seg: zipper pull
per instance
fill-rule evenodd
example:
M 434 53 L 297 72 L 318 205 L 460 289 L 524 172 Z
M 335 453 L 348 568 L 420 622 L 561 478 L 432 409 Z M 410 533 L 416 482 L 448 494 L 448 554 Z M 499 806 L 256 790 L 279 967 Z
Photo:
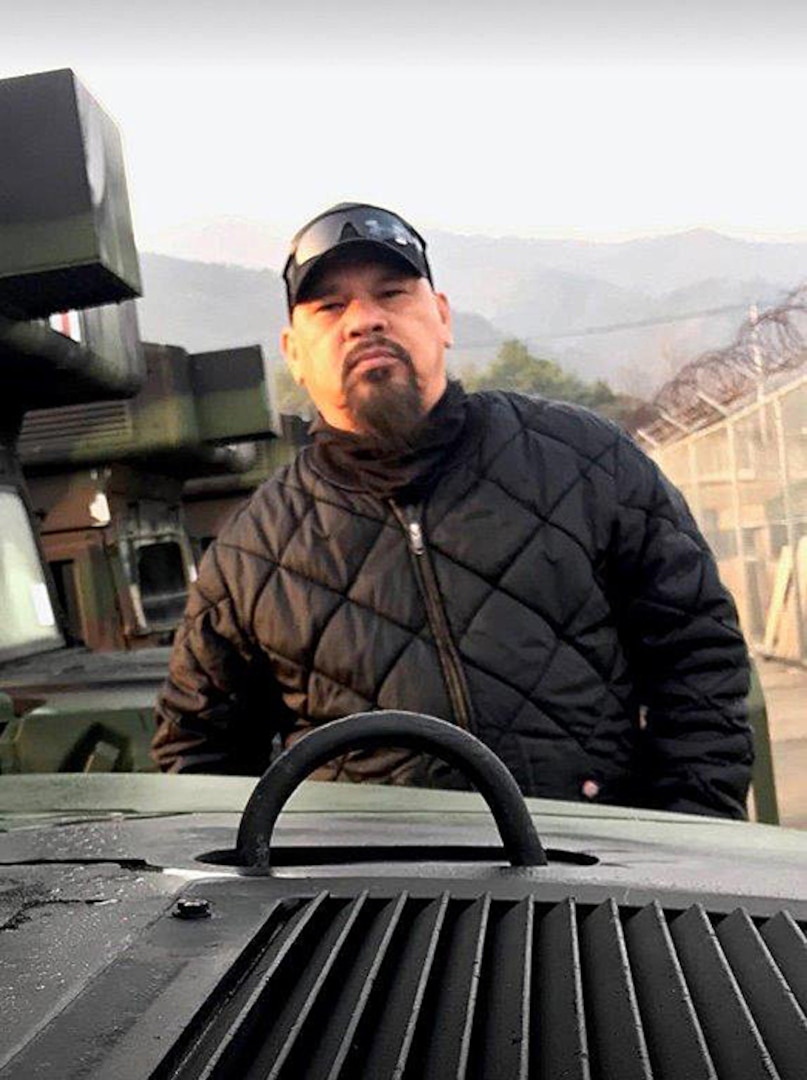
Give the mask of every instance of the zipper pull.
M 407 526 L 409 535 L 410 545 L 415 555 L 419 556 L 423 554 L 425 550 L 425 545 L 421 526 L 418 521 L 414 520 L 409 522 Z

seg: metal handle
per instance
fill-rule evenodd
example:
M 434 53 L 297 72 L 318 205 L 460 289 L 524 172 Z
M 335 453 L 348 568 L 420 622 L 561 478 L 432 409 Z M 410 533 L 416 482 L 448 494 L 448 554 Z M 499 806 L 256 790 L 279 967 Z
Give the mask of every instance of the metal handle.
M 464 773 L 487 802 L 498 827 L 505 853 L 514 867 L 547 865 L 547 858 L 515 779 L 500 759 L 474 736 L 447 722 L 420 714 L 391 710 L 357 714 L 324 725 L 313 730 L 277 759 L 261 777 L 243 813 L 238 834 L 238 850 L 244 865 L 269 869 L 271 839 L 278 816 L 294 790 L 314 770 L 345 751 L 393 746 L 429 751 Z

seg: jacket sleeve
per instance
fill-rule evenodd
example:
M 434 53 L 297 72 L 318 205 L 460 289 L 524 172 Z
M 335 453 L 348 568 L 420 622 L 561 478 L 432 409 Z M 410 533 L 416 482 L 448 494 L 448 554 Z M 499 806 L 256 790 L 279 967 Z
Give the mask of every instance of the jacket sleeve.
M 749 686 L 749 661 L 733 601 L 719 579 L 716 563 L 680 492 L 663 475 L 656 465 L 627 437 L 620 438 L 616 460 L 617 515 L 613 543 L 615 600 L 622 640 L 632 669 L 638 673 L 640 702 L 643 707 L 645 763 L 644 791 L 648 805 L 667 810 L 743 818 L 754 753 L 746 703 Z
M 270 763 L 273 737 L 289 721 L 274 676 L 262 655 L 250 642 L 222 569 L 218 547 L 215 542 L 204 555 L 198 581 L 192 586 L 184 619 L 175 637 L 167 678 L 158 697 L 156 708 L 158 727 L 152 743 L 152 758 L 162 771 L 259 775 Z

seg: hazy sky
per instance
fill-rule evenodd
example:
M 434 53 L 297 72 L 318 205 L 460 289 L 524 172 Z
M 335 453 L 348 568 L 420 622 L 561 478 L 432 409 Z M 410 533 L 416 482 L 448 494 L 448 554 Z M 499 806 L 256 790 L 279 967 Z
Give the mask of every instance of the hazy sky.
M 499 0 L 487 4 L 421 0 L 406 4 L 298 0 L 289 9 L 265 2 L 157 3 L 33 0 L 17 8 L 0 41 L 0 76 L 70 65 L 119 123 L 123 131 L 138 240 L 147 249 L 163 229 L 186 221 L 222 215 L 260 219 L 284 235 L 325 206 L 349 197 L 395 206 L 425 229 L 546 236 L 614 237 L 709 226 L 740 235 L 807 236 L 804 172 L 807 4 L 666 0 L 662 3 Z

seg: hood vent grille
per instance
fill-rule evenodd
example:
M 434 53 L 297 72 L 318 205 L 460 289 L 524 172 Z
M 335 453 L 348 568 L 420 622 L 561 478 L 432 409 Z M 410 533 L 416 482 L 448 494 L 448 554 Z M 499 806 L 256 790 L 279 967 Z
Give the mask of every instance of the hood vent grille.
M 343 900 L 324 892 L 312 899 L 278 907 L 240 984 L 207 1007 L 157 1075 L 185 1080 L 233 1078 L 410 1080 L 566 1078 L 570 1080 L 689 1080 L 803 1078 L 807 1073 L 807 941 L 803 929 L 784 911 L 767 920 L 752 920 L 742 908 L 727 916 L 707 914 L 701 906 L 667 913 L 658 904 L 621 911 L 612 900 L 595 907 L 568 900 L 552 906 L 538 901 L 460 900 L 446 893 L 433 900 L 415 899 L 404 893 L 387 900 L 363 895 Z

